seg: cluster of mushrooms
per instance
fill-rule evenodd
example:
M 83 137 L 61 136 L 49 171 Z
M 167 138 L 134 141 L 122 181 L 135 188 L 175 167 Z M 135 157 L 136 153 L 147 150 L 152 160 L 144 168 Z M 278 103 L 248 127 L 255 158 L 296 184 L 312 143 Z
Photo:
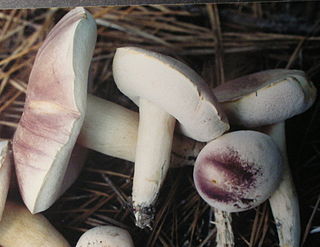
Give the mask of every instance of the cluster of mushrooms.
M 0 245 L 8 247 L 23 246 L 70 246 L 39 212 L 46 211 L 70 186 L 81 172 L 87 148 L 135 163 L 132 196 L 136 225 L 142 228 L 151 227 L 156 199 L 169 166 L 194 165 L 194 182 L 199 195 L 212 207 L 227 212 L 238 212 L 250 209 L 269 199 L 279 235 L 280 246 L 298 247 L 299 243 L 300 227 L 298 202 L 286 157 L 284 120 L 310 109 L 316 97 L 316 89 L 301 71 L 280 69 L 260 72 L 239 78 L 221 85 L 212 90 L 197 73 L 181 62 L 161 54 L 134 47 L 117 48 L 113 62 L 113 75 L 117 87 L 139 107 L 139 114 L 113 103 L 87 93 L 88 74 L 96 40 L 96 24 L 92 16 L 82 8 L 75 8 L 62 18 L 48 35 L 38 52 L 30 75 L 24 111 L 12 142 L 13 157 L 20 193 L 26 207 L 6 200 L 10 181 L 11 160 L 8 142 L 0 142 L 0 214 L 2 218 L 0 225 Z M 77 247 L 94 246 L 134 246 L 128 231 L 112 226 L 100 226 L 86 232 L 79 240 Z M 227 132 L 231 125 L 243 130 Z M 19 234 L 25 234 L 24 243 L 19 242 Z

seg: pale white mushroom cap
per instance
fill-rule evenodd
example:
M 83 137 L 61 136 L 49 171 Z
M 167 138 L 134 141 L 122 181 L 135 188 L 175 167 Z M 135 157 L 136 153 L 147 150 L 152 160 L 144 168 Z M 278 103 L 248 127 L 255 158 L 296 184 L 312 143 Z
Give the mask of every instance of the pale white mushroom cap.
M 130 247 L 134 247 L 133 241 L 129 233 L 125 230 L 118 227 L 112 226 L 99 226 L 89 230 L 82 235 L 78 241 L 76 247 Z
M 281 153 L 269 135 L 254 131 L 236 131 L 224 135 L 212 141 L 205 146 L 199 154 L 194 167 L 194 179 L 196 188 L 201 197 L 211 206 L 227 212 L 238 212 L 250 209 L 260 204 L 270 197 L 279 184 L 282 174 L 283 166 Z
M 296 70 L 274 69 L 276 70 L 269 70 L 256 73 L 233 80 L 226 83 L 222 84 L 213 90 L 215 95 L 222 106 L 231 124 L 249 127 L 257 127 L 277 123 L 285 120 L 303 112 L 310 108 L 316 97 L 316 89 L 312 83 L 306 77 L 304 72 Z
M 113 62 L 113 73 L 116 84 L 120 90 L 139 106 L 139 98 L 145 98 L 167 112 L 179 121 L 183 133 L 188 136 L 199 141 L 209 141 L 219 136 L 229 129 L 228 121 L 217 102 L 209 87 L 200 76 L 187 66 L 179 61 L 170 57 L 157 53 L 134 47 L 124 47 L 117 49 Z

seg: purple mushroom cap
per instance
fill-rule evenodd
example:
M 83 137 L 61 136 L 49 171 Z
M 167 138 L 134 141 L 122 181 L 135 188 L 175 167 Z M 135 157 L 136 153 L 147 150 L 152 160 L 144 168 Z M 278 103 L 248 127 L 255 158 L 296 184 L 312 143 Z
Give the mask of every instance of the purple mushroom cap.
M 211 206 L 229 212 L 238 212 L 247 210 L 257 206 L 270 197 L 277 187 L 281 179 L 283 167 L 282 166 L 282 157 L 280 151 L 268 135 L 254 131 L 235 131 L 222 136 L 212 141 L 205 146 L 199 154 L 195 164 L 194 173 L 194 179 L 196 188 L 201 197 Z

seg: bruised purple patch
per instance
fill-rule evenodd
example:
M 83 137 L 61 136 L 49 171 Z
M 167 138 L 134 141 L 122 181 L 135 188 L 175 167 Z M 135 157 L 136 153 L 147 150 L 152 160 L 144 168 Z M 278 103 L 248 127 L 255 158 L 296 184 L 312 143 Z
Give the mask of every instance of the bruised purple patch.
M 230 192 L 227 191 L 209 181 L 205 178 L 200 178 L 202 179 L 198 179 L 198 190 L 199 190 L 209 198 L 212 199 L 219 201 L 219 202 L 230 203 L 236 202 L 236 196 L 234 193 Z
M 214 154 L 203 159 L 201 163 L 198 165 L 196 173 L 198 189 L 210 200 L 214 200 L 228 204 L 232 203 L 239 208 L 248 208 L 256 201 L 245 196 L 249 194 L 250 189 L 254 188 L 258 177 L 262 175 L 261 169 L 254 164 L 242 159 L 241 158 L 238 152 L 230 148 L 221 154 Z M 213 181 L 210 172 L 210 167 L 213 167 L 222 176 L 225 183 L 217 184 Z
M 249 188 L 255 185 L 257 177 L 257 175 L 261 175 L 260 169 L 256 165 L 245 160 L 242 160 L 238 152 L 230 148 L 227 149 L 229 150 L 221 154 L 212 156 L 205 159 L 203 165 L 212 165 L 219 171 L 224 174 L 225 180 L 231 181 L 234 186 L 240 186 L 244 188 Z

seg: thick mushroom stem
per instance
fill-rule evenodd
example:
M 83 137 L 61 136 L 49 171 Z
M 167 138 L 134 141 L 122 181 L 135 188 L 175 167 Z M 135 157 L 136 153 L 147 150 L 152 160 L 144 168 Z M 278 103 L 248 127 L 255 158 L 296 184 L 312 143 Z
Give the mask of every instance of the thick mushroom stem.
M 88 93 L 87 100 L 87 108 L 83 125 L 78 138 L 77 143 L 85 147 L 110 156 L 134 162 L 139 120 L 139 114 L 112 102 L 102 99 Z
M 150 224 L 153 218 L 153 206 L 159 192 L 162 183 L 169 167 L 173 134 L 175 125 L 175 119 L 169 114 L 146 99 L 141 98 L 139 104 L 140 118 L 136 151 L 135 166 L 132 197 L 135 217 L 137 226 L 142 228 L 151 227 Z
M 114 157 L 133 162 L 135 161 L 138 131 L 139 121 L 139 114 L 126 108 L 111 102 L 92 95 L 88 94 L 87 103 L 87 108 L 84 121 L 77 143 L 84 147 Z M 186 165 L 193 165 L 196 158 L 205 143 L 198 142 L 182 135 L 176 134 L 173 138 L 173 142 L 170 167 L 180 167 Z M 155 119 L 159 119 L 157 115 Z
M 40 214 L 36 215 L 32 215 L 24 206 L 8 201 L 7 201 L 0 226 L 0 246 L 9 247 L 22 247 L 20 246 L 29 247 L 68 247 L 70 246 L 60 233 L 53 227 L 45 217 Z
M 2 217 L 2 216 L 5 205 L 6 200 L 9 188 L 11 173 L 11 164 L 9 152 L 9 142 L 7 141 L 1 141 L 0 144 L 0 222 Z
M 299 204 L 297 195 L 291 174 L 286 153 L 285 128 L 285 122 L 280 122 L 282 123 L 275 124 L 268 127 L 264 132 L 272 137 L 278 146 L 281 151 L 283 155 L 284 165 L 284 172 L 283 177 L 278 188 L 272 195 L 269 199 L 270 204 L 274 219 L 276 224 L 279 240 L 279 247 L 298 247 L 300 242 L 300 217 Z

